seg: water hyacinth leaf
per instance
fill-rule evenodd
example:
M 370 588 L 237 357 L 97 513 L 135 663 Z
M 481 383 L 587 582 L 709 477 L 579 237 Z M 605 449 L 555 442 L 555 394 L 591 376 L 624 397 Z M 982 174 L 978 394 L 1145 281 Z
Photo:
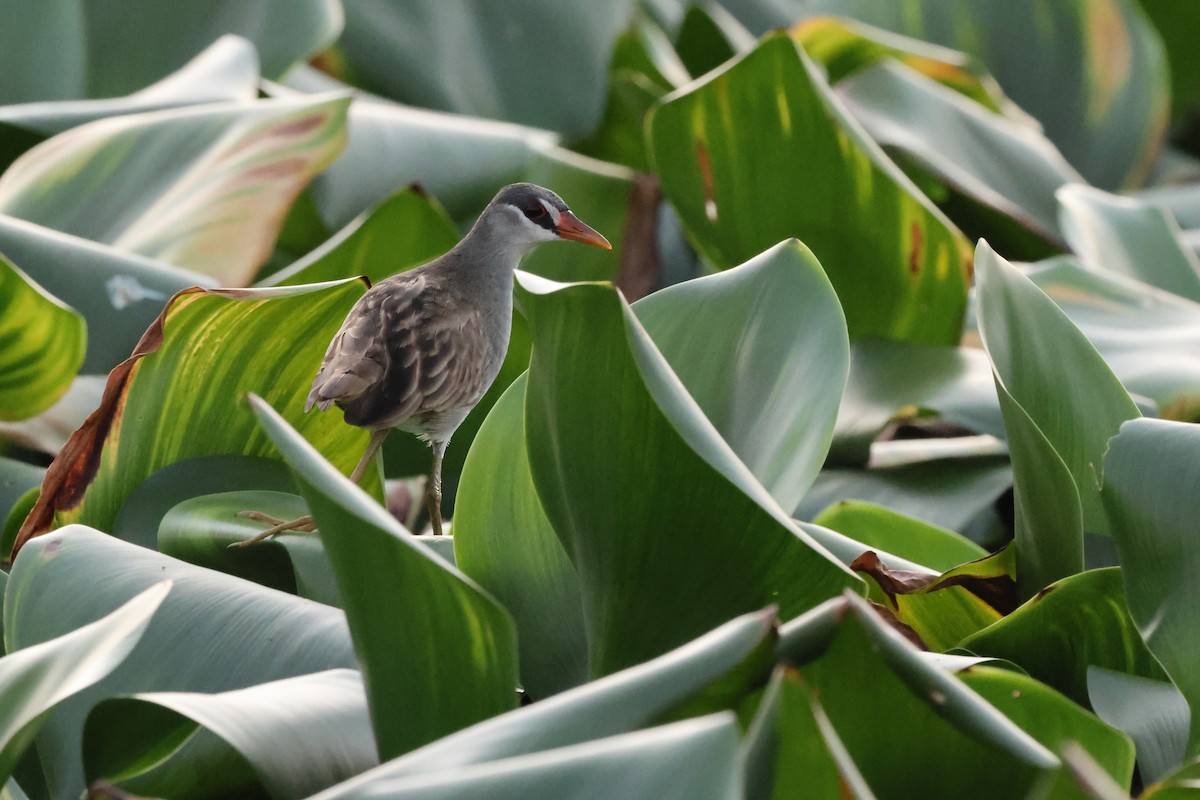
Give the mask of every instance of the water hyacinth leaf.
M 334 284 L 237 290 L 191 290 L 177 295 L 142 340 L 134 354 L 110 374 L 101 405 L 73 435 L 47 475 L 42 494 L 17 543 L 53 526 L 76 521 L 109 531 L 126 498 L 144 479 L 172 463 L 212 455 L 275 456 L 274 446 L 258 428 L 243 400 L 247 392 L 258 392 L 279 408 L 340 468 L 349 473 L 365 447 L 367 432 L 344 424 L 337 413 L 303 414 L 304 397 L 330 338 L 365 287 L 357 280 Z M 382 489 L 372 465 L 363 483 L 381 496 Z M 261 357 L 266 351 L 277 355 L 268 361 Z
M 733 267 L 789 236 L 799 238 L 811 248 L 827 272 L 845 311 L 851 338 L 870 336 L 945 344 L 958 342 L 971 256 L 965 239 L 879 149 L 844 110 L 807 56 L 785 34 L 773 34 L 753 50 L 667 98 L 654 111 L 649 124 L 651 147 L 665 196 L 677 210 L 694 245 L 717 268 Z
M 381 758 L 387 760 L 516 706 L 518 679 L 516 628 L 506 610 L 469 578 L 420 544 L 372 498 L 342 475 L 259 397 L 250 396 L 257 418 L 296 475 L 301 491 L 310 506 L 337 580 L 357 654 L 363 664 L 367 694 Z M 445 675 L 457 675 L 461 681 L 446 681 Z
M 8 653 L 0 662 L 0 687 L 6 699 L 4 710 L 0 717 L 0 780 L 9 780 L 21 755 L 32 743 L 48 713 L 65 700 L 103 679 L 124 660 L 137 644 L 171 587 L 170 581 L 160 581 L 109 614 L 90 624 L 48 641 L 22 648 L 9 624 L 5 626 L 5 648 Z
M 1103 722 L 1051 688 L 1026 675 L 986 665 L 980 665 L 958 673 L 959 679 L 1050 751 L 1061 754 L 1069 743 L 1078 744 L 1120 786 L 1129 786 L 1133 775 L 1135 756 L 1134 742 L 1119 730 Z
M 1083 266 L 1093 271 L 1114 273 L 1143 282 L 1193 301 L 1200 301 L 1200 258 L 1182 242 L 1180 227 L 1168 211 L 1136 199 L 1117 196 L 1088 186 L 1070 185 L 1058 191 L 1061 223 L 1070 244 Z
M 109 118 L 70 129 L 22 155 L 0 178 L 0 213 L 211 275 L 226 285 L 246 285 L 269 255 L 290 204 L 312 177 L 332 162 L 345 143 L 348 96 L 327 96 L 212 105 Z
M 439 204 L 418 187 L 412 186 L 399 191 L 358 216 L 320 246 L 285 269 L 261 281 L 259 286 L 292 285 L 342 279 L 362 275 L 375 282 L 430 260 L 452 248 L 459 238 L 453 223 Z
M 478 724 L 430 744 L 348 781 L 340 790 L 323 795 L 324 800 L 346 796 L 366 784 L 429 773 L 451 773 L 462 768 L 618 735 L 655 724 L 676 710 L 705 704 L 696 702 L 710 693 L 735 705 L 766 679 L 772 667 L 775 641 L 775 615 L 768 610 L 742 616 L 669 653 L 655 659 Z
M 686 8 L 675 38 L 674 48 L 690 75 L 698 77 L 716 68 L 729 59 L 742 52 L 752 49 L 756 42 L 755 37 L 738 21 L 736 17 L 716 2 L 692 3 Z
M 4 520 L 27 492 L 41 485 L 45 470 L 32 464 L 6 457 L 0 457 L 0 523 Z
M 1058 305 L 1093 344 L 1126 387 L 1157 402 L 1160 416 L 1180 420 L 1192 420 L 1200 416 L 1200 305 L 1135 281 L 1082 268 L 1073 259 L 1061 258 L 1038 263 L 1026 274 Z
M 1085 530 L 1106 534 L 1109 527 L 1099 500 L 1102 456 L 1121 423 L 1141 414 L 1102 357 L 1050 298 L 982 241 L 975 256 L 978 280 L 980 333 L 997 379 L 997 389 L 1006 391 L 1042 434 L 1070 472 L 1079 493 Z
M 82 315 L 91 330 L 104 333 L 89 337 L 82 372 L 89 374 L 104 374 L 127 357 L 172 295 L 188 287 L 217 285 L 212 278 L 131 253 L 0 214 L 0 250 L 41 286 Z
M 46 291 L 5 257 L 0 254 L 0 342 L 4 343 L 0 351 L 0 420 L 14 421 L 31 417 L 48 408 L 66 392 L 84 360 L 87 336 L 85 321 L 79 314 Z
M 463 469 L 452 529 L 456 561 L 463 571 L 494 595 L 512 615 L 517 626 L 521 682 L 528 695 L 538 700 L 587 681 L 587 644 L 578 577 L 541 505 L 531 476 L 525 440 L 524 419 L 526 375 L 518 377 L 492 408 L 474 440 Z
M 1187 702 L 1173 684 L 1090 665 L 1087 671 L 1088 699 L 1097 716 L 1110 725 L 1126 733 L 1135 742 L 1139 771 L 1143 781 L 1148 784 L 1164 779 L 1184 758 L 1190 724 L 1190 712 Z
M 361 675 L 355 670 L 341 669 L 319 672 L 215 694 L 173 692 L 141 693 L 102 701 L 89 713 L 84 734 L 84 761 L 89 784 L 103 779 L 130 792 L 154 796 L 192 796 L 220 789 L 229 795 L 264 793 L 274 800 L 299 800 L 378 764 Z M 163 742 L 181 743 L 164 757 L 161 751 Z M 195 747 L 198 738 L 208 738 L 215 746 Z
M 961 647 L 977 654 L 1003 658 L 1016 662 L 1033 677 L 1084 705 L 1088 704 L 1087 671 L 1093 665 L 1161 681 L 1166 676 L 1139 636 L 1126 605 L 1120 570 L 1114 568 L 1085 571 L 1052 584 L 1004 618 L 963 641 Z
M 668 287 L 637 302 L 633 307 L 638 319 L 673 371 L 735 453 L 782 507 L 790 509 L 798 504 L 821 468 L 829 446 L 850 358 L 845 322 L 836 294 L 816 258 L 802 243 L 792 240 L 779 244 L 734 269 Z M 696 322 L 700 319 L 715 336 L 697 337 Z
M 344 615 L 338 610 L 224 574 L 194 566 L 82 526 L 69 526 L 32 541 L 15 563 L 7 588 L 4 628 L 10 650 L 39 644 L 88 624 L 164 578 L 174 581 L 172 589 L 135 649 L 109 677 L 62 704 L 45 723 L 38 739 L 38 750 L 52 797 L 74 796 L 84 789 L 84 776 L 79 745 L 86 716 L 99 700 L 126 693 L 163 691 L 220 692 L 338 667 L 357 667 Z M 94 581 L 96 573 L 112 576 L 106 581 Z M 87 592 L 60 588 L 87 585 Z
M 1191 619 L 1199 591 L 1191 577 L 1195 574 L 1197 551 L 1191 545 L 1198 508 L 1194 488 L 1200 477 L 1200 431 L 1194 425 L 1141 418 L 1126 423 L 1110 444 L 1105 460 L 1105 485 L 1101 496 L 1114 521 L 1114 537 L 1120 557 L 1129 611 L 1148 647 L 1192 708 L 1187 755 L 1193 758 L 1200 750 L 1200 678 L 1193 668 L 1200 649 L 1200 640 Z
M 361 88 L 413 105 L 546 128 L 576 137 L 593 129 L 601 112 L 611 43 L 628 23 L 634 4 L 629 0 L 578 7 L 563 15 L 555 0 L 538 0 L 518 7 L 502 9 L 483 3 L 457 7 L 424 0 L 404 9 L 382 0 L 364 0 L 345 6 L 346 26 L 340 41 L 348 73 Z M 558 65 L 554 70 L 539 70 L 540 80 L 531 80 L 527 55 L 533 51 L 542 63 Z
M 484 796 L 498 800 L 523 800 L 532 796 L 579 800 L 604 796 L 674 800 L 736 800 L 739 796 L 740 777 L 737 767 L 738 731 L 734 714 L 723 713 L 561 748 L 465 768 L 406 778 L 355 782 L 353 789 L 334 787 L 311 800 L 386 798 L 397 800 L 464 800 Z
M 988 554 L 983 548 L 951 530 L 939 527 L 880 505 L 859 500 L 844 500 L 830 506 L 813 518 L 813 523 L 835 530 L 870 547 L 877 547 L 938 571 L 944 572 L 966 562 L 984 558 Z
M 1060 248 L 1064 240 L 1058 224 L 1058 207 L 1054 192 L 1062 186 L 1084 180 L 1040 131 L 1026 123 L 996 114 L 902 65 L 883 62 L 836 84 L 837 94 L 872 137 L 886 148 L 900 151 L 969 198 L 1016 220 L 1024 227 Z
M 226 101 L 251 101 L 256 97 L 259 78 L 258 55 L 252 43 L 236 35 L 223 35 L 174 72 L 148 86 L 124 97 L 89 100 L 67 100 L 34 102 L 0 106 L 0 121 L 38 134 L 39 139 L 56 134 L 75 126 L 110 116 L 151 111 L 180 106 Z
M 774 602 L 788 618 L 859 582 L 788 519 L 707 420 L 615 289 L 606 284 L 559 284 L 518 272 L 517 297 L 535 343 L 526 390 L 525 427 L 531 473 L 544 509 L 578 573 L 590 645 L 590 674 L 603 675 L 658 654 L 738 614 Z M 632 470 L 645 478 L 634 485 L 620 478 Z M 610 590 L 614 579 L 627 588 L 618 594 Z M 729 538 L 730 529 L 744 530 L 745 536 Z M 711 580 L 695 582 L 695 574 L 711 575 Z M 655 530 L 649 540 L 637 532 Z

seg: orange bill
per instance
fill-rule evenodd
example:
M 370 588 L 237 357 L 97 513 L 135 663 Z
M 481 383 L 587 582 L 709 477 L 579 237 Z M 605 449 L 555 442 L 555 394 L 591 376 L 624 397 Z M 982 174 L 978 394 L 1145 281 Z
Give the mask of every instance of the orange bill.
M 576 217 L 569 211 L 563 211 L 560 216 L 556 231 L 561 238 L 573 240 L 611 250 L 611 245 L 606 238 Z

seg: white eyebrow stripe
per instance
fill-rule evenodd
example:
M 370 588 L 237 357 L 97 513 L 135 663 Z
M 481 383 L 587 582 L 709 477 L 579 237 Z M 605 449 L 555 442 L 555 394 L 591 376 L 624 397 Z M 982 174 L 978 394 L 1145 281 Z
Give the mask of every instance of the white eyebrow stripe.
M 559 211 L 554 207 L 541 198 L 538 198 L 538 202 L 547 210 L 556 226 L 560 223 L 561 215 Z

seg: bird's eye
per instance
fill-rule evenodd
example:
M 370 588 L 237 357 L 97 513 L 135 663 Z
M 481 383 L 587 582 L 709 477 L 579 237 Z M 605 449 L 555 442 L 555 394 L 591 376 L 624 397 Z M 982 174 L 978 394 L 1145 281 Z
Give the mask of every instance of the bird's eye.
M 540 219 L 546 215 L 546 210 L 540 203 L 536 205 L 527 207 L 523 209 L 523 212 L 526 217 L 531 220 L 536 220 Z

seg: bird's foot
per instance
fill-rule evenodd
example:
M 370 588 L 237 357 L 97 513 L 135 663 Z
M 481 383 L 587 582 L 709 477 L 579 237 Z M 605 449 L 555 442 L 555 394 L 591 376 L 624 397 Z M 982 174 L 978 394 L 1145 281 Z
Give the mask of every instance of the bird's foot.
M 252 510 L 238 512 L 238 516 L 265 523 L 272 526 L 250 538 L 230 544 L 229 548 L 239 548 L 252 545 L 285 532 L 293 531 L 300 532 L 311 532 L 315 530 L 315 524 L 312 516 L 308 515 L 291 520 L 285 520 Z

